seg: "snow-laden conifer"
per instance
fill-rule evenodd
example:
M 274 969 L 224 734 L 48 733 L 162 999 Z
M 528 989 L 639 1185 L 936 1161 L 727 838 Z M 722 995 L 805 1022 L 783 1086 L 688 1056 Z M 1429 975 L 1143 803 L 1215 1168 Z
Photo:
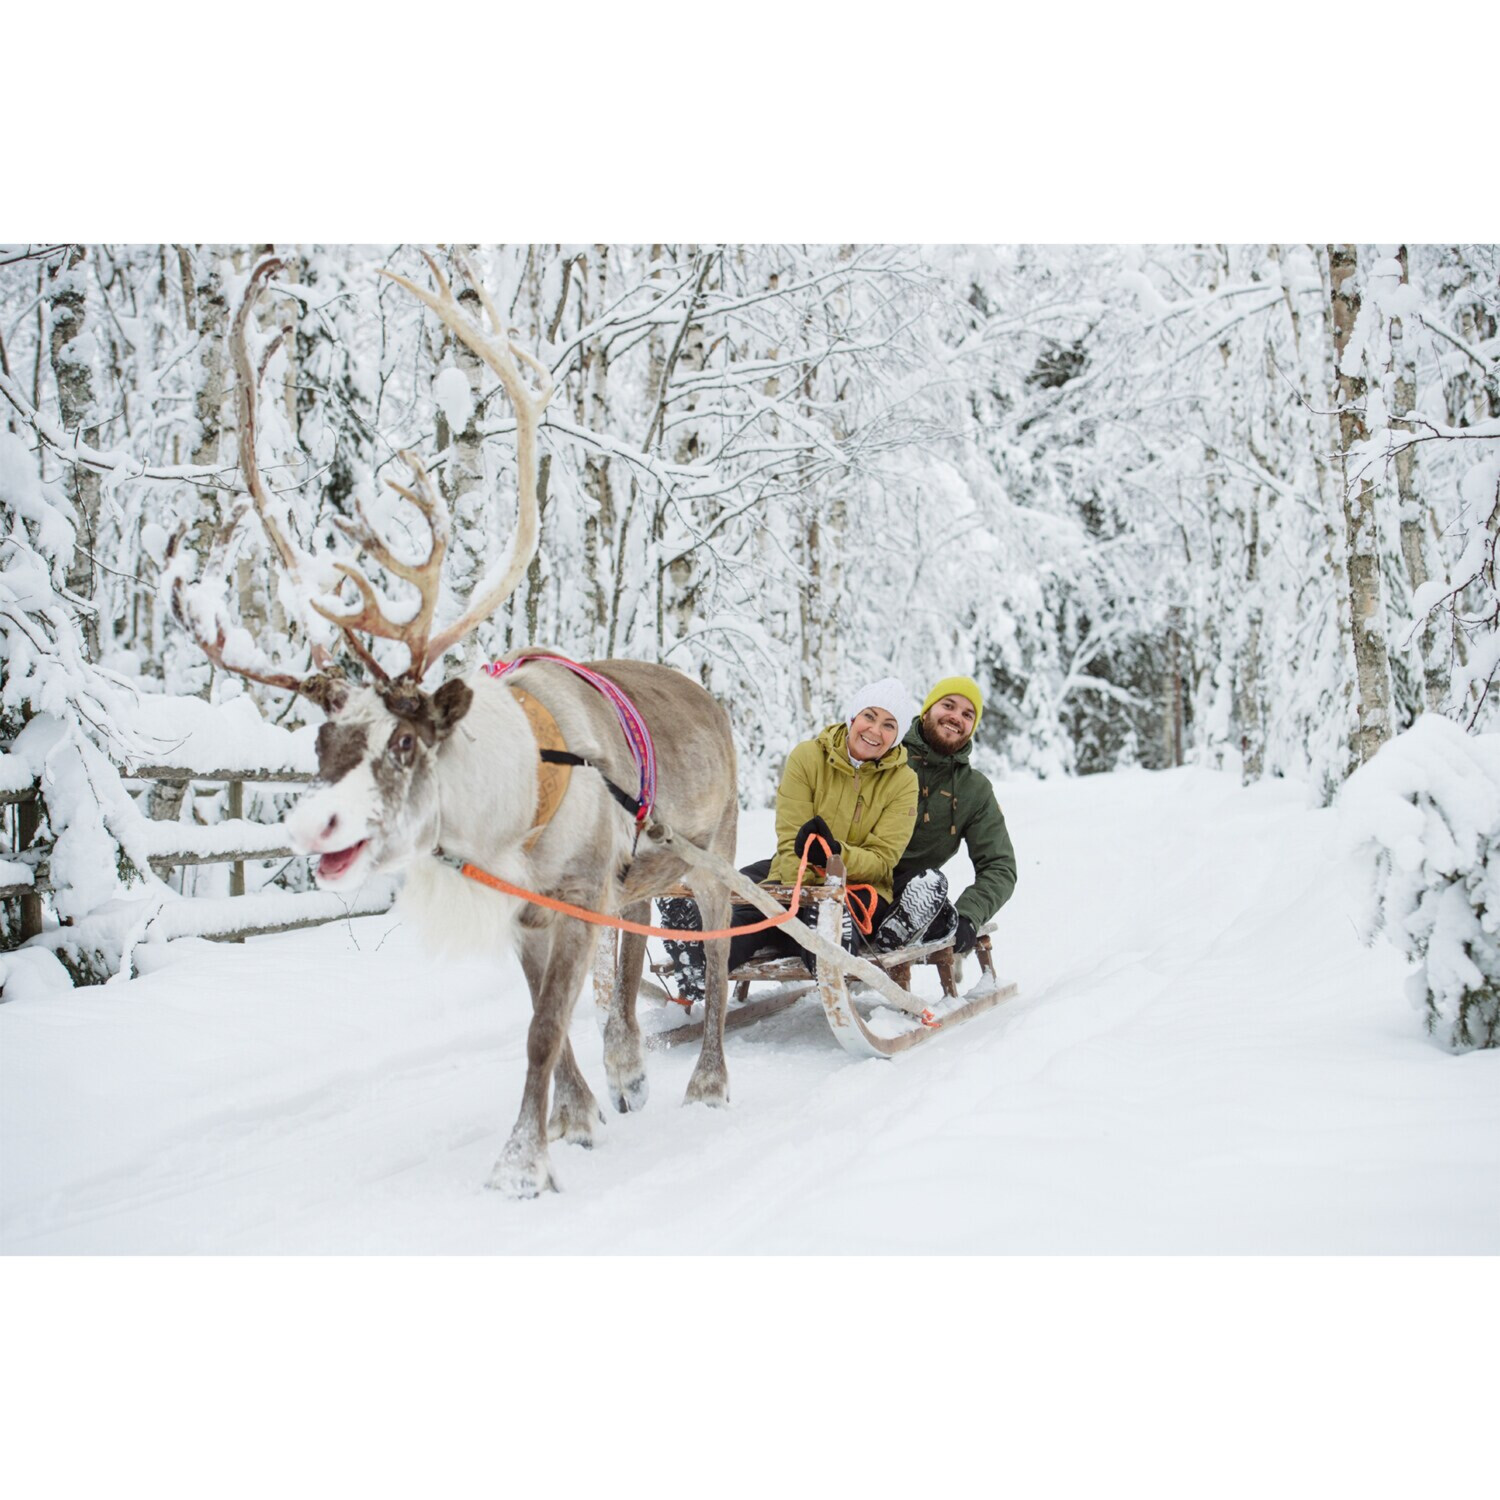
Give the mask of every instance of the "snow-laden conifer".
M 1385 746 L 1344 785 L 1339 802 L 1345 840 L 1356 856 L 1365 885 L 1361 927 L 1367 942 L 1382 934 L 1417 966 L 1407 983 L 1409 997 L 1425 1014 L 1429 1031 L 1456 1050 L 1500 1045 L 1500 734 L 1469 734 L 1442 716 L 1428 714 Z

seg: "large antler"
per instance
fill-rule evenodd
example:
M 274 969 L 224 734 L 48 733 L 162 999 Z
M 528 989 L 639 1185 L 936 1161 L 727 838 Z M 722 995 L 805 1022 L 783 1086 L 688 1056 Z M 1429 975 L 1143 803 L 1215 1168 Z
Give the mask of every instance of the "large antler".
M 354 636 L 355 630 L 406 644 L 411 659 L 407 672 L 419 681 L 431 659 L 426 654 L 441 581 L 441 571 L 450 536 L 449 513 L 420 460 L 409 451 L 399 454 L 412 470 L 415 490 L 388 479 L 387 484 L 420 511 L 432 532 L 428 558 L 421 564 L 407 563 L 377 533 L 361 505 L 356 499 L 357 522 L 337 517 L 334 524 L 364 552 L 368 553 L 391 574 L 418 588 L 420 602 L 416 614 L 406 621 L 393 620 L 386 612 L 373 585 L 361 569 L 343 560 L 332 565 L 353 583 L 361 596 L 360 608 L 353 614 L 331 611 L 314 600 L 311 606 L 321 615 L 341 628 L 350 644 L 382 680 L 390 680 Z
M 280 561 L 294 575 L 297 571 L 297 558 L 274 514 L 259 470 L 256 452 L 258 426 L 257 409 L 260 376 L 275 347 L 275 343 L 265 352 L 260 369 L 253 367 L 247 345 L 246 330 L 253 306 L 265 282 L 285 265 L 278 257 L 267 257 L 254 267 L 231 324 L 230 351 L 236 378 L 237 445 L 240 468 L 258 515 Z
M 263 355 L 258 370 L 252 362 L 245 333 L 254 304 L 268 279 L 284 266 L 281 260 L 271 255 L 254 266 L 230 328 L 230 355 L 236 375 L 237 438 L 239 464 L 249 496 L 276 557 L 293 579 L 300 597 L 304 597 L 302 555 L 289 539 L 280 509 L 272 502 L 260 473 L 256 452 L 259 378 L 280 340 L 280 334 Z M 215 666 L 269 686 L 301 694 L 329 709 L 344 691 L 328 649 L 314 638 L 310 646 L 315 673 L 302 678 L 276 670 L 248 638 L 235 644 L 233 661 L 225 658 L 230 636 L 215 604 L 189 597 L 188 581 L 176 563 L 171 566 L 170 594 L 172 610 Z M 204 573 L 221 593 L 226 586 L 233 541 L 247 509 L 242 498 L 213 537 Z M 168 556 L 175 559 L 187 530 L 184 525 L 172 539 Z
M 443 653 L 491 615 L 517 587 L 535 553 L 539 532 L 539 511 L 537 499 L 537 427 L 554 390 L 550 373 L 539 360 L 507 337 L 504 324 L 483 283 L 461 251 L 454 250 L 455 261 L 478 296 L 492 332 L 486 333 L 461 307 L 433 257 L 423 254 L 439 290 L 434 293 L 391 271 L 382 272 L 420 300 L 497 375 L 515 411 L 517 424 L 518 520 L 509 564 L 499 578 L 473 598 L 461 617 L 425 643 L 420 655 L 413 645 L 411 670 L 419 679 Z M 430 578 L 424 586 L 423 610 L 418 617 L 430 623 L 436 598 L 436 580 Z M 427 569 L 441 564 L 438 526 L 434 523 L 434 547 Z M 517 360 L 535 374 L 539 387 L 534 393 L 527 384 Z M 368 609 L 372 595 L 367 583 L 346 569 L 364 595 Z M 418 485 L 432 502 L 437 500 L 423 472 L 418 474 Z M 445 549 L 447 515 L 444 509 L 441 543 Z
M 185 595 L 185 579 L 177 577 L 172 580 L 171 599 L 173 612 L 192 634 L 210 662 L 221 670 L 234 673 L 260 683 L 304 696 L 317 703 L 327 712 L 331 712 L 342 702 L 348 686 L 336 671 L 321 670 L 300 678 L 288 673 L 253 668 L 225 658 L 227 634 L 224 624 L 216 620 L 212 637 L 206 633 Z M 173 550 L 182 537 L 180 531 L 171 544 Z
M 427 305 L 499 378 L 517 415 L 518 523 L 508 565 L 496 579 L 482 586 L 460 618 L 434 636 L 432 629 L 451 529 L 448 509 L 416 455 L 401 453 L 413 474 L 412 487 L 386 481 L 422 514 L 432 534 L 427 559 L 417 564 L 407 562 L 378 533 L 357 501 L 355 522 L 338 517 L 335 525 L 388 573 L 418 589 L 419 605 L 409 620 L 393 619 L 367 575 L 351 562 L 337 561 L 332 565 L 353 584 L 361 599 L 354 612 L 332 610 L 312 600 L 312 609 L 339 628 L 349 646 L 379 683 L 392 681 L 356 632 L 405 644 L 411 660 L 403 676 L 419 683 L 434 662 L 490 615 L 514 591 L 535 553 L 539 531 L 537 491 L 537 427 L 554 390 L 550 372 L 529 352 L 510 341 L 489 293 L 463 253 L 455 250 L 455 261 L 476 291 L 492 331 L 488 333 L 462 309 L 433 258 L 423 254 L 439 290 L 433 293 L 394 273 L 383 272 Z M 283 265 L 272 256 L 255 266 L 231 328 L 231 352 L 237 376 L 240 463 L 249 495 L 275 553 L 306 599 L 301 553 L 291 540 L 261 477 L 256 457 L 256 402 L 259 374 L 251 360 L 245 335 L 251 309 L 265 281 Z M 173 608 L 214 664 L 269 685 L 303 693 L 321 703 L 327 697 L 331 654 L 315 639 L 312 662 L 319 672 L 306 679 L 238 662 L 257 654 L 252 646 L 232 651 L 236 661 L 226 661 L 226 630 L 214 615 L 211 629 L 203 628 L 203 609 L 192 609 L 180 577 L 172 585 Z M 229 542 L 244 512 L 243 502 L 215 542 L 214 553 L 227 556 Z M 534 391 L 520 371 L 523 364 L 537 377 Z

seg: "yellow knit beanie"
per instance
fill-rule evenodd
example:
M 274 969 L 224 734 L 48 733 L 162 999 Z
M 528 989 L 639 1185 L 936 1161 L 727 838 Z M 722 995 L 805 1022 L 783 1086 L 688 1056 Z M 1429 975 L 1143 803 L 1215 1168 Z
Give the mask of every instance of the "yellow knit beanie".
M 951 694 L 961 695 L 969 700 L 975 708 L 975 729 L 976 733 L 983 713 L 983 696 L 976 682 L 967 676 L 950 676 L 942 679 L 933 686 L 922 703 L 921 714 L 925 715 L 936 702 Z

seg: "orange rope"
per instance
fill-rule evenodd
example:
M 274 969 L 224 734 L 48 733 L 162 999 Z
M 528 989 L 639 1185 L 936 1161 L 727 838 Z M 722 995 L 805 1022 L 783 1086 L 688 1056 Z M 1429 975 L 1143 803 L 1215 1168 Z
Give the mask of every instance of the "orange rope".
M 848 909 L 854 923 L 864 936 L 869 936 L 872 930 L 873 920 L 879 893 L 869 884 L 845 885 L 844 893 L 841 898 Z M 854 898 L 855 892 L 859 893 L 858 902 Z
M 819 835 L 813 835 L 807 842 L 800 860 L 790 907 L 779 916 L 764 919 L 756 923 L 704 932 L 650 926 L 594 912 L 512 884 L 470 863 L 465 863 L 460 870 L 461 875 L 497 890 L 589 923 L 647 936 L 687 943 L 704 941 L 760 931 L 781 925 L 796 915 L 800 903 L 803 880 L 812 844 L 817 841 L 827 851 L 828 845 Z M 877 895 L 873 886 L 859 884 L 842 888 L 839 899 L 845 902 L 861 932 L 869 934 Z M 849 897 L 858 891 L 864 909 Z

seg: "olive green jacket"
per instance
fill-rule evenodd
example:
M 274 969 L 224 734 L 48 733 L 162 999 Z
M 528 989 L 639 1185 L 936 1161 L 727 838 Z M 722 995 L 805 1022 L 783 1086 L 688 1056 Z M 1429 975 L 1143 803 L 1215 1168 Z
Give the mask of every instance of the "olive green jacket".
M 1011 897 L 1017 881 L 1017 865 L 1006 823 L 988 778 L 969 765 L 972 741 L 949 757 L 926 744 L 919 719 L 913 721 L 903 743 L 919 781 L 919 812 L 915 830 L 899 862 L 898 873 L 904 876 L 944 865 L 964 843 L 974 870 L 974 881 L 954 902 L 960 916 L 966 916 L 979 930 Z
M 917 777 L 907 764 L 907 752 L 899 742 L 879 760 L 854 766 L 847 751 L 848 726 L 841 722 L 829 725 L 814 738 L 800 743 L 790 752 L 779 784 L 776 802 L 777 854 L 771 865 L 770 880 L 788 884 L 794 881 L 799 861 L 794 851 L 795 834 L 812 817 L 821 815 L 843 847 L 842 856 L 849 882 L 871 884 L 887 901 L 891 900 L 893 871 L 912 832 L 917 812 Z

